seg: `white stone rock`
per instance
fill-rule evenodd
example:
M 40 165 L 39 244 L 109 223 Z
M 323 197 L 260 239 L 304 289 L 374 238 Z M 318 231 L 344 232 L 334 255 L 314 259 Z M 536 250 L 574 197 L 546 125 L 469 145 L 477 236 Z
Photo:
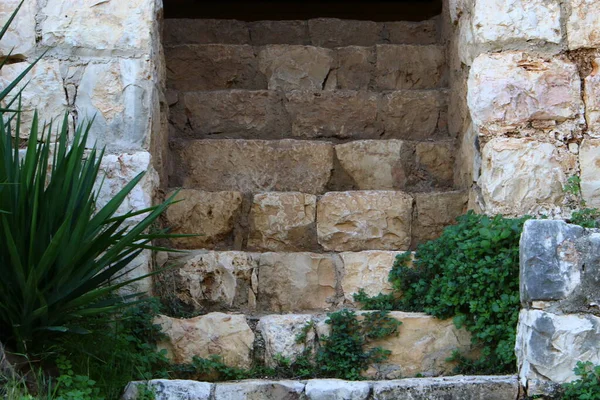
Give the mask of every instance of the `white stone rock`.
M 501 134 L 509 132 L 522 134 L 519 129 L 527 127 L 531 124 L 559 130 L 576 131 L 582 122 L 583 106 L 581 99 L 580 80 L 576 65 L 564 59 L 554 58 L 549 60 L 528 55 L 522 52 L 504 52 L 479 55 L 473 63 L 468 80 L 468 92 L 467 99 L 472 119 L 480 134 Z
M 600 64 L 600 58 L 597 58 L 592 61 L 594 67 L 591 73 L 585 78 L 584 83 L 585 116 L 587 124 L 587 133 L 594 138 L 600 138 L 600 76 L 599 72 Z
M 580 149 L 579 159 L 581 174 L 580 178 L 581 180 L 581 190 L 583 199 L 586 201 L 587 206 L 593 208 L 600 207 L 600 139 L 584 139 Z
M 256 400 L 300 400 L 302 396 L 305 387 L 304 383 L 297 381 L 285 381 L 248 380 L 244 381 L 227 383 L 220 383 L 216 384 L 214 394 L 214 399 L 223 400 L 247 400 L 251 399 Z
M 571 13 L 568 18 L 566 27 L 567 35 L 568 47 L 572 50 L 580 48 L 597 48 L 600 44 L 600 4 L 594 0 L 569 0 Z
M 307 325 L 312 323 L 312 315 L 284 315 L 275 314 L 262 317 L 259 321 L 256 330 L 263 336 L 265 347 L 264 361 L 267 366 L 274 367 L 278 366 L 277 358 L 282 357 L 288 360 L 293 361 L 307 349 L 307 346 L 314 346 L 315 333 L 312 327 L 308 330 L 305 342 L 297 343 L 296 339 L 297 335 L 301 334 Z
M 476 42 L 482 43 L 493 42 L 506 42 L 517 41 L 540 40 L 552 43 L 560 43 L 562 37 L 560 20 L 561 14 L 559 1 L 555 0 L 487 0 L 474 2 L 472 25 Z
M 370 384 L 366 382 L 354 382 L 335 379 L 313 379 L 306 382 L 305 394 L 308 400 L 367 400 L 370 392 Z
M 564 196 L 563 186 L 575 167 L 577 157 L 567 151 L 562 151 L 549 143 L 543 143 L 529 139 L 507 138 L 494 138 L 484 146 L 482 153 L 482 171 L 479 181 L 487 213 L 500 213 L 508 215 L 521 215 L 529 213 L 538 213 L 552 209 L 561 204 Z
M 36 36 L 35 27 L 35 19 L 37 8 L 37 0 L 25 0 L 18 13 L 0 42 L 0 55 L 7 55 L 12 52 L 12 55 L 26 55 L 34 49 Z M 0 27 L 3 27 L 22 0 L 3 0 L 0 4 Z
M 209 400 L 213 385 L 212 383 L 183 380 L 154 379 L 146 382 L 141 381 L 131 382 L 126 386 L 121 400 L 137 400 L 139 393 L 139 387 L 146 386 L 154 392 L 155 395 L 154 400 Z

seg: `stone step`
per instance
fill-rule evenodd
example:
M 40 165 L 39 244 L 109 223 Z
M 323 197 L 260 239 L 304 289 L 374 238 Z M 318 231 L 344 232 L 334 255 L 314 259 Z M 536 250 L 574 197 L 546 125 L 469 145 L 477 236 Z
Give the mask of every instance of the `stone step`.
M 403 90 L 383 92 L 349 90 L 315 91 L 294 90 L 290 91 L 231 89 L 227 90 L 182 92 L 174 91 L 169 92 L 171 137 L 203 139 L 208 138 L 279 139 L 285 138 L 308 139 L 399 139 L 423 141 L 430 140 L 450 139 L 447 127 L 448 91 L 444 89 L 430 90 Z
M 439 41 L 437 19 L 415 22 L 408 21 L 380 22 L 349 20 L 342 20 L 331 18 L 321 18 L 309 20 L 262 21 L 248 22 L 233 20 L 198 19 L 165 19 L 164 24 L 163 42 L 167 45 L 190 44 L 245 44 L 257 46 L 272 44 L 310 45 L 329 48 L 358 45 L 363 46 L 370 46 L 378 44 L 414 44 L 423 45 L 434 44 Z
M 319 346 L 323 337 L 330 334 L 330 325 L 326 323 L 327 314 L 272 314 L 253 318 L 240 314 L 213 312 L 200 316 L 186 319 L 158 316 L 155 321 L 165 335 L 165 340 L 158 345 L 159 349 L 165 349 L 168 357 L 176 363 L 190 363 L 194 356 L 205 358 L 218 354 L 226 365 L 245 369 L 257 364 L 275 367 L 279 358 L 284 357 L 292 362 L 306 350 L 313 351 Z M 457 329 L 451 320 L 440 320 L 426 314 L 392 311 L 389 315 L 402 323 L 396 334 L 368 344 L 372 347 L 379 346 L 392 352 L 388 359 L 369 368 L 363 375 L 372 379 L 395 379 L 400 377 L 435 376 L 450 374 L 455 364 L 447 360 L 455 350 L 467 355 L 472 351 L 470 334 L 463 329 Z M 296 336 L 304 331 L 307 339 L 298 344 Z M 359 311 L 359 316 L 369 311 Z
M 320 194 L 330 191 L 359 190 L 393 190 L 397 189 L 416 191 L 445 190 L 453 187 L 454 141 L 412 142 L 394 139 L 386 140 L 362 140 L 339 144 L 324 141 L 287 139 L 277 140 L 213 139 L 187 140 L 175 139 L 171 141 L 172 169 L 169 179 L 170 186 L 199 189 L 209 191 L 237 191 L 247 193 L 274 191 L 295 191 L 312 194 Z
M 445 47 L 440 45 L 402 45 L 384 44 L 367 47 L 354 46 L 329 49 L 321 47 L 297 45 L 273 45 L 261 46 L 222 44 L 199 44 L 195 45 L 178 45 L 165 47 L 165 57 L 167 61 L 167 85 L 170 89 L 187 91 L 232 89 L 275 90 L 289 91 L 298 89 L 307 90 L 341 89 L 366 90 L 433 89 L 447 86 L 447 70 L 445 58 Z
M 326 400 L 481 400 L 516 400 L 519 395 L 519 385 L 517 376 L 455 376 L 449 377 L 400 379 L 387 381 L 346 381 L 334 379 L 315 379 L 299 381 L 282 380 L 278 381 L 256 380 L 217 383 L 177 380 L 154 380 L 147 382 L 130 382 L 121 400 L 137 400 L 138 385 L 148 385 L 153 388 L 156 394 L 156 400 L 167 400 L 183 398 L 197 400 L 243 400 L 247 399 Z

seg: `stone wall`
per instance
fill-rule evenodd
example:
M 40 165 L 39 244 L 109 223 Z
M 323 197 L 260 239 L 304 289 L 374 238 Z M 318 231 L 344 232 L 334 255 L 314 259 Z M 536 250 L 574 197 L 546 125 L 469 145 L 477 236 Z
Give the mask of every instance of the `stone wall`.
M 94 118 L 88 145 L 106 146 L 107 153 L 102 164 L 106 179 L 100 193 L 100 203 L 108 201 L 118 190 L 138 173 L 147 171 L 142 184 L 135 188 L 123 205 L 122 211 L 142 209 L 151 205 L 163 171 L 166 143 L 166 114 L 164 110 L 163 91 L 165 76 L 159 26 L 162 10 L 162 0 L 117 0 L 95 1 L 25 0 L 24 4 L 4 39 L 0 42 L 0 55 L 6 55 L 12 50 L 11 63 L 3 67 L 0 73 L 0 87 L 3 87 L 35 60 L 41 58 L 28 77 L 29 83 L 23 92 L 24 121 L 28 124 L 37 108 L 42 121 L 61 120 L 66 112 L 71 128 Z M 0 25 L 5 22 L 21 0 L 5 0 L 0 3 Z M 135 263 L 140 266 L 135 273 L 148 271 L 151 256 L 149 252 L 141 255 Z

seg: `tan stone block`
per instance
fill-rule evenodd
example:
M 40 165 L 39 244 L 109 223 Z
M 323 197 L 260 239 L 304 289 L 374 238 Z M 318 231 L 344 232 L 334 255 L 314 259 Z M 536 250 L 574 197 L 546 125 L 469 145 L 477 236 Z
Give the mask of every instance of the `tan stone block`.
M 217 248 L 229 245 L 233 242 L 234 227 L 241 211 L 242 203 L 242 193 L 233 191 L 209 192 L 191 189 L 181 189 L 174 200 L 179 202 L 169 207 L 165 213 L 168 225 L 174 234 L 193 234 L 198 236 L 172 239 L 173 244 L 179 248 L 193 249 L 210 248 Z M 169 198 L 174 192 L 168 194 Z
M 337 271 L 342 267 L 337 255 L 309 253 L 262 253 L 260 258 L 259 275 L 259 291 L 258 300 L 260 310 L 280 313 L 289 311 L 325 309 L 337 303 Z
M 310 347 L 314 348 L 315 333 L 313 329 L 308 330 L 306 337 L 306 341 L 302 343 L 297 343 L 296 336 L 302 333 L 307 324 L 312 323 L 312 315 L 293 314 L 283 315 L 274 314 L 261 317 L 257 325 L 256 329 L 261 335 L 264 340 L 265 351 L 264 356 L 265 365 L 272 367 L 278 367 L 278 358 L 283 357 L 293 362 L 305 351 Z
M 161 329 L 166 336 L 166 340 L 158 345 L 158 349 L 166 349 L 169 357 L 175 364 L 191 363 L 194 356 L 205 358 L 215 355 L 220 356 L 226 365 L 241 368 L 249 368 L 251 364 L 251 357 L 255 335 L 250 328 L 244 315 L 227 314 L 216 312 L 189 319 L 179 319 L 162 316 L 156 317 L 155 324 L 161 325 Z
M 594 138 L 600 138 L 600 74 L 598 74 L 598 70 L 600 67 L 600 58 L 593 59 L 593 71 L 584 79 L 584 91 L 585 113 L 585 117 L 587 124 L 587 133 Z
M 600 45 L 600 28 L 599 24 L 600 18 L 600 6 L 596 1 L 590 0 L 569 0 L 570 10 L 570 14 L 567 20 L 566 29 L 568 46 L 570 50 L 581 48 L 598 48 Z
M 344 266 L 344 272 L 341 281 L 345 301 L 350 304 L 354 304 L 353 294 L 358 293 L 361 288 L 366 294 L 370 296 L 375 296 L 381 293 L 390 293 L 392 289 L 391 285 L 387 279 L 394 263 L 396 256 L 404 253 L 392 251 L 362 251 L 360 252 L 346 252 L 340 253 Z
M 329 18 L 320 18 L 309 20 L 308 23 L 310 36 L 313 45 L 323 47 L 329 47 L 329 48 L 355 45 L 362 46 L 370 46 L 378 43 L 381 39 L 381 25 L 372 21 L 344 20 Z
M 29 0 L 24 2 L 16 16 L 5 33 L 0 43 L 0 56 L 8 55 L 11 52 L 13 56 L 29 54 L 35 48 L 36 40 L 36 22 L 35 20 L 37 8 L 37 2 Z M 0 27 L 3 27 L 22 0 L 3 0 L 0 4 Z M 3 69 L 8 67 L 4 65 Z
M 409 45 L 376 45 L 377 55 L 375 85 L 382 90 L 415 89 L 430 89 L 443 87 L 447 86 L 447 78 L 444 47 L 436 45 L 421 46 Z
M 588 207 L 596 208 L 600 208 L 600 139 L 584 139 L 581 146 L 579 154 L 579 161 L 581 173 L 581 188 L 582 196 Z
M 247 89 L 256 90 L 267 89 L 267 81 L 264 75 L 258 70 L 258 60 L 254 52 L 254 47 L 247 45 L 236 45 L 207 44 L 203 45 L 182 45 L 165 47 L 165 58 L 169 60 L 167 72 L 167 84 L 170 89 L 189 91 L 202 90 L 239 89 Z
M 258 54 L 259 69 L 266 76 L 268 83 L 268 89 L 275 90 L 292 90 L 296 89 L 315 90 L 320 90 L 324 88 L 329 72 L 332 68 L 333 64 L 333 53 L 331 50 L 310 46 L 284 45 L 270 45 L 264 47 Z
M 413 244 L 419 244 L 439 237 L 445 227 L 456 223 L 455 219 L 466 212 L 468 200 L 468 193 L 464 191 L 456 191 L 454 192 L 442 192 L 420 193 L 415 194 L 415 203 L 416 211 L 413 223 Z
M 275 141 L 251 140 L 201 140 L 177 143 L 174 153 L 179 162 L 176 166 L 177 178 L 181 180 L 181 186 L 213 191 L 226 190 L 235 190 L 245 192 L 272 191 L 297 191 L 314 194 L 323 192 L 330 177 L 333 166 L 333 147 L 330 143 L 290 140 Z
M 258 293 L 258 276 L 259 254 L 235 251 L 196 251 L 182 254 L 178 253 L 169 253 L 168 258 L 163 265 L 169 268 L 159 276 L 163 288 L 161 295 L 165 300 L 176 301 L 186 309 L 196 313 L 216 309 L 241 309 L 251 311 L 255 309 L 255 300 Z
M 424 45 L 435 44 L 437 41 L 437 21 L 434 19 L 418 22 L 406 21 L 384 22 L 384 30 L 391 44 L 413 44 Z
M 370 86 L 375 66 L 375 52 L 373 47 L 348 46 L 336 49 L 336 76 L 338 89 L 363 90 L 367 90 Z
M 316 228 L 316 196 L 297 192 L 268 192 L 255 195 L 250 213 L 250 232 L 248 240 L 248 248 L 264 251 L 308 251 L 317 249 Z
M 257 46 L 262 45 L 278 44 L 301 45 L 310 45 L 310 39 L 308 33 L 308 23 L 304 20 L 294 20 L 268 21 L 263 21 L 249 22 L 250 31 L 253 45 Z
M 250 36 L 248 27 L 246 23 L 242 21 L 231 19 L 203 19 L 181 18 L 165 18 L 164 23 L 163 42 L 168 45 L 193 44 L 250 44 Z
M 352 178 L 358 189 L 363 190 L 390 190 L 403 188 L 407 180 L 407 172 L 403 163 L 407 159 L 408 155 L 402 153 L 405 148 L 400 140 L 363 140 L 355 141 L 335 146 L 336 156 L 345 172 Z
M 283 104 L 283 99 L 280 93 L 272 91 L 260 91 L 238 90 L 228 90 L 189 92 L 184 92 L 179 95 L 179 104 L 171 108 L 170 120 L 177 129 L 181 136 L 193 136 L 220 135 L 225 136 L 234 135 L 238 137 L 259 138 L 288 136 L 291 131 L 290 122 Z
M 406 193 L 394 191 L 354 191 L 350 192 L 334 192 L 326 193 L 319 201 L 317 207 L 317 230 L 320 244 L 327 250 L 332 251 L 389 250 L 407 250 L 410 244 L 412 209 L 413 198 Z
M 403 90 L 386 93 L 382 96 L 380 102 L 379 118 L 385 133 L 382 137 L 387 138 L 414 140 L 428 140 L 435 136 L 443 136 L 448 134 L 445 124 L 440 124 L 447 114 L 447 93 L 443 91 L 411 91 Z
M 454 171 L 454 158 L 455 148 L 454 143 L 421 142 L 416 144 L 416 158 L 417 166 L 425 170 L 428 174 L 430 178 L 436 186 L 452 186 Z
M 522 130 L 531 124 L 571 132 L 579 131 L 582 121 L 583 105 L 581 99 L 580 80 L 576 65 L 562 58 L 543 59 L 520 52 L 504 52 L 491 54 L 482 54 L 473 62 L 468 81 L 468 92 L 467 99 L 473 121 L 480 134 L 493 135 L 515 132 L 526 132 Z
M 376 93 L 360 91 L 339 91 L 306 92 L 302 91 L 293 91 L 286 94 L 288 101 L 286 105 L 292 122 L 292 136 L 299 138 L 310 138 L 331 137 L 343 139 L 352 138 L 376 138 L 381 131 L 377 119 L 377 103 L 378 97 Z

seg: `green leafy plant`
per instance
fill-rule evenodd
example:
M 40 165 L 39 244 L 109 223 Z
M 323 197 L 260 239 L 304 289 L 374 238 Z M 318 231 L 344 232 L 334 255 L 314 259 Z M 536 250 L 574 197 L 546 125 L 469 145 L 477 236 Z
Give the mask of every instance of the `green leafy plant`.
M 59 378 L 58 376 L 55 396 L 56 400 L 105 400 L 100 395 L 99 389 L 95 386 L 96 382 L 85 375 L 79 375 L 75 374 L 72 368 L 71 362 L 61 355 L 57 360 L 57 366 L 60 372 Z
M 572 214 L 569 222 L 573 224 L 579 225 L 585 228 L 600 228 L 600 210 L 596 208 L 590 208 L 586 207 L 586 202 L 583 200 L 581 190 L 581 181 L 579 176 L 575 175 L 568 178 L 566 183 L 563 189 L 565 193 L 570 195 L 573 199 L 572 204 L 576 209 Z
M 574 370 L 575 374 L 581 378 L 563 385 L 564 392 L 562 398 L 565 400 L 600 400 L 600 366 L 595 366 L 590 362 L 578 362 Z

